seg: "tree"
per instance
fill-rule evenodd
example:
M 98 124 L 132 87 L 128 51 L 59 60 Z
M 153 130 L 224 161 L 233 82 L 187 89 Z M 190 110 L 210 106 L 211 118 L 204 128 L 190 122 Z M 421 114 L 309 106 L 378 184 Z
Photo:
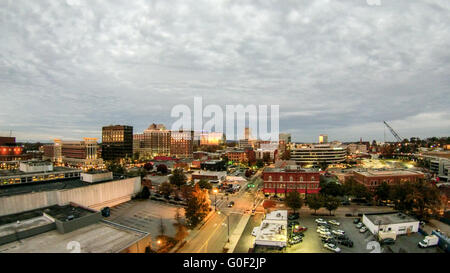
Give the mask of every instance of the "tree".
M 173 187 L 170 183 L 166 182 L 163 182 L 159 187 L 159 189 L 162 195 L 166 196 L 166 197 L 170 196 L 173 191 Z
M 329 210 L 331 216 L 332 211 L 337 209 L 340 205 L 340 200 L 338 198 L 330 196 L 326 196 L 328 197 L 325 197 L 324 207 L 328 210 Z
M 263 154 L 263 162 L 265 163 L 269 163 L 270 161 L 270 153 L 266 153 L 268 152 L 264 153 Z
M 343 194 L 342 186 L 338 183 L 334 182 L 323 182 L 325 183 L 321 183 L 320 188 L 321 186 L 320 192 L 321 194 L 329 196 L 342 196 Z
M 198 183 L 199 187 L 202 189 L 212 189 L 212 185 L 211 184 L 208 180 L 204 179 L 201 179 Z
M 153 164 L 151 162 L 147 162 L 149 163 L 144 164 L 143 168 L 148 172 L 152 170 L 153 168 Z
M 377 200 L 384 201 L 388 200 L 390 195 L 391 187 L 385 182 L 382 183 L 382 184 L 378 186 L 375 190 L 375 195 Z
M 175 221 L 174 225 L 176 229 L 175 239 L 178 241 L 180 241 L 184 239 L 188 234 L 186 226 L 183 224 L 179 208 L 178 209 L 177 207 L 176 212 L 174 217 Z
M 169 180 L 171 184 L 175 186 L 176 186 L 179 190 L 181 186 L 186 184 L 187 178 L 183 171 L 184 170 L 180 168 L 176 168 L 172 173 L 172 176 L 170 176 Z
M 166 165 L 165 164 L 161 164 L 157 166 L 157 171 L 163 174 L 167 174 L 168 173 L 168 169 Z
M 113 174 L 120 175 L 124 175 L 126 173 L 126 169 L 119 163 L 115 161 L 108 161 L 107 163 L 106 161 L 106 166 L 109 171 L 113 172 Z
M 260 159 L 259 158 L 256 162 L 256 166 L 259 168 L 262 168 L 264 166 L 264 162 Z
M 180 188 L 181 197 L 187 200 L 190 196 L 192 191 L 193 191 L 193 186 L 189 185 L 182 185 Z
M 321 195 L 317 194 L 313 194 L 315 195 L 309 195 L 306 201 L 307 204 L 310 209 L 314 210 L 314 214 L 316 214 L 316 211 L 324 206 L 324 201 Z
M 144 187 L 142 190 L 140 197 L 144 199 L 148 199 L 150 196 L 150 192 L 148 188 L 149 187 Z
M 199 224 L 206 216 L 210 210 L 210 203 L 209 196 L 207 191 L 200 188 L 197 183 L 192 191 L 187 201 L 187 206 L 185 209 L 185 216 L 187 220 L 187 223 L 189 227 L 193 228 Z
M 247 169 L 245 172 L 245 177 L 249 178 L 249 176 L 250 178 L 252 174 L 253 176 L 253 171 L 251 169 Z
M 289 207 L 294 210 L 294 214 L 298 208 L 299 210 L 303 205 L 303 200 L 300 195 L 297 191 L 292 191 L 294 192 L 289 192 L 286 196 L 285 201 L 285 205 Z

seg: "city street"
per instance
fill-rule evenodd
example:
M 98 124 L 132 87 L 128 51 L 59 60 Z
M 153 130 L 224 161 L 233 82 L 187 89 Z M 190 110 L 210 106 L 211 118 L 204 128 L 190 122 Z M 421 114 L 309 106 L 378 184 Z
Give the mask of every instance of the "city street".
M 241 221 L 244 215 L 249 215 L 257 200 L 257 205 L 261 204 L 262 200 L 257 198 L 257 188 L 247 188 L 247 182 L 243 182 L 238 192 L 226 196 L 222 193 L 217 193 L 217 210 L 206 222 L 198 231 L 190 231 L 196 233 L 193 238 L 189 238 L 182 248 L 177 251 L 183 253 L 219 253 L 223 252 L 228 240 L 228 231 L 232 239 L 229 245 L 235 245 L 238 243 L 240 236 L 232 236 L 238 224 L 247 225 L 245 218 L 242 223 Z M 214 210 L 214 202 L 216 197 L 211 194 L 212 207 Z M 230 201 L 234 201 L 234 206 L 229 209 L 228 205 Z M 259 172 L 251 179 L 256 179 L 262 173 Z

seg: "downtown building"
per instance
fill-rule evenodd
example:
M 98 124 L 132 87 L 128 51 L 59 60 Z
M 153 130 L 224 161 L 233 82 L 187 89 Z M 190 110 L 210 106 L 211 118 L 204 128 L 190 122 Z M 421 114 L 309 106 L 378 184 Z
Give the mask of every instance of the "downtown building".
M 169 156 L 171 152 L 171 131 L 166 129 L 166 127 L 162 124 L 156 124 L 152 123 L 142 134 L 133 134 L 133 154 L 138 154 L 140 158 L 152 158 L 156 156 Z
M 346 146 L 338 143 L 324 144 L 302 144 L 292 143 L 289 145 L 291 160 L 293 160 L 298 164 L 305 165 L 334 164 L 338 164 L 343 162 L 346 160 L 347 152 Z
M 97 138 L 83 138 L 83 141 L 63 141 L 60 139 L 55 139 L 53 145 L 44 145 L 43 148 L 44 152 L 43 156 L 43 160 L 49 160 L 57 164 L 61 164 L 73 166 L 78 167 L 88 168 L 92 167 L 95 168 L 99 167 L 103 165 L 103 160 L 98 156 L 99 152 L 99 145 L 97 142 Z
M 289 166 L 284 168 L 266 168 L 263 173 L 262 176 L 264 183 L 263 191 L 266 196 L 274 195 L 283 196 L 290 192 L 297 191 L 305 198 L 307 194 L 317 194 L 320 190 L 320 172 L 313 169 L 302 169 L 295 166 Z
M 119 160 L 127 158 L 131 158 L 133 155 L 133 127 L 125 125 L 110 125 L 102 128 L 102 156 L 103 160 Z
M 0 163 L 5 162 L 18 161 L 31 159 L 31 154 L 24 154 L 24 150 L 22 146 L 16 144 L 16 141 L 15 137 L 0 137 Z
M 193 158 L 193 151 L 194 135 L 194 131 L 190 130 L 181 130 L 177 131 L 171 131 L 170 140 L 170 155 L 179 158 Z
M 390 185 L 400 184 L 408 182 L 416 182 L 420 180 L 425 178 L 424 173 L 418 171 L 402 170 L 368 170 L 366 171 L 354 171 L 353 176 L 356 182 L 364 185 L 371 190 L 374 190 L 383 183 Z

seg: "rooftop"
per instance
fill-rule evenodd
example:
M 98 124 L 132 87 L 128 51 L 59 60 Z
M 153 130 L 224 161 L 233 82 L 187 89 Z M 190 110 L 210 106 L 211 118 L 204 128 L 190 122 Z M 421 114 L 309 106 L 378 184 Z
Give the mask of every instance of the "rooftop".
M 401 176 L 420 175 L 424 175 L 423 173 L 418 171 L 402 170 L 367 170 L 365 171 L 354 171 L 357 173 L 361 174 L 365 176 L 375 177 L 376 176 Z
M 51 191 L 53 190 L 70 189 L 92 185 L 92 183 L 81 181 L 80 178 L 74 178 L 72 179 L 58 180 L 37 182 L 24 184 L 17 184 L 4 186 L 0 187 L 0 197 L 9 196 L 34 192 Z M 114 177 L 113 180 L 109 180 L 105 181 L 97 182 L 97 184 L 108 182 L 121 179 L 118 177 Z
M 260 227 L 260 230 L 256 238 L 257 241 L 271 241 L 286 242 L 287 240 L 287 220 L 263 220 Z
M 35 236 L 10 243 L 0 246 L 0 253 L 69 253 L 73 249 L 69 247 L 71 242 L 79 242 L 81 253 L 116 253 L 131 245 L 136 241 L 148 235 L 147 233 L 104 221 L 102 221 L 76 230 L 68 233 L 62 234 L 55 230 L 43 233 Z
M 18 170 L 20 169 L 10 170 L 0 170 L 0 177 L 3 176 L 15 176 L 24 175 L 43 174 L 48 174 L 61 172 L 76 171 L 82 172 L 81 171 L 81 170 L 73 168 L 61 167 L 53 167 L 53 171 L 49 171 L 41 172 L 43 171 L 35 172 L 25 172 Z
M 403 213 L 397 212 L 386 212 L 388 213 L 383 213 L 365 214 L 365 215 L 372 223 L 376 224 L 385 225 L 403 223 L 416 222 L 420 221 L 416 219 Z
M 275 173 L 279 172 L 290 173 L 296 173 L 303 172 L 312 173 L 319 172 L 319 170 L 317 169 L 307 169 L 299 168 L 295 169 L 287 168 L 274 168 L 268 167 L 264 169 L 264 173 Z

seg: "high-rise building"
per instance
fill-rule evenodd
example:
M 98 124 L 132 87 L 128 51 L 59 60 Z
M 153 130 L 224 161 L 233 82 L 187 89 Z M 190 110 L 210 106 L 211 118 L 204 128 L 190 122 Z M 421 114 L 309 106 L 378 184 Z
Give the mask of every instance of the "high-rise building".
M 319 137 L 319 144 L 324 144 L 328 143 L 328 135 L 324 134 L 321 134 Z
M 110 125 L 102 128 L 102 158 L 105 160 L 114 160 L 132 157 L 133 149 L 133 127 L 125 125 Z
M 133 153 L 139 153 L 140 158 L 144 157 L 165 156 L 170 155 L 170 145 L 171 141 L 170 137 L 171 133 L 163 124 L 156 124 L 152 123 L 142 134 L 135 134 L 133 137 Z
M 170 145 L 170 154 L 179 158 L 192 158 L 193 156 L 193 147 L 194 135 L 194 131 L 190 130 L 180 130 L 178 131 L 171 131 L 170 140 L 171 138 Z

